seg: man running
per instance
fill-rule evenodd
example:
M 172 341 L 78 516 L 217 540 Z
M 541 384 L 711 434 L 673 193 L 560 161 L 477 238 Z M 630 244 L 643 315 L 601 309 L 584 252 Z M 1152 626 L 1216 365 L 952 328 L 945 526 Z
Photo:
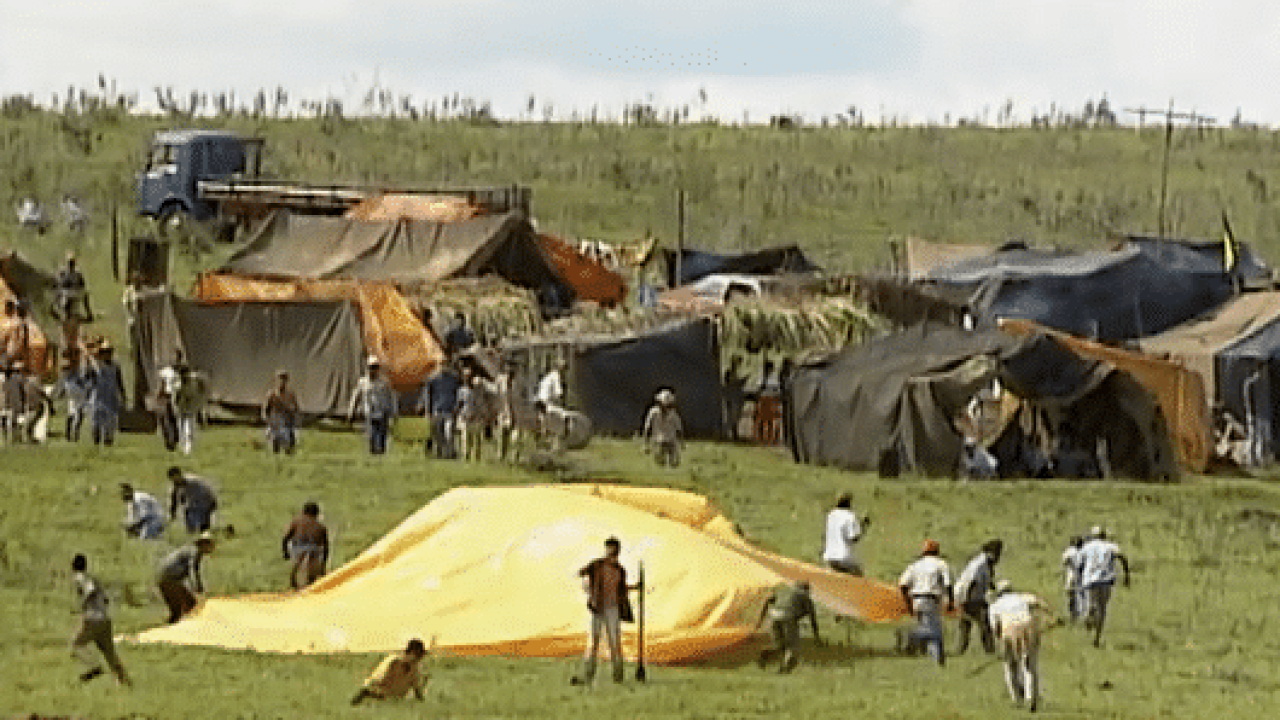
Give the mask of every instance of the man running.
M 1095 634 L 1093 644 L 1099 648 L 1111 593 L 1116 579 L 1116 564 L 1124 569 L 1124 587 L 1130 587 L 1130 572 L 1127 559 L 1117 544 L 1109 540 L 1105 529 L 1096 525 L 1091 532 L 1091 539 L 1080 548 L 1081 578 L 1081 587 L 1086 600 L 1086 629 L 1093 629 Z
M 115 650 L 112 625 L 108 609 L 109 601 L 96 579 L 87 573 L 87 557 L 78 553 L 73 559 L 72 565 L 82 618 L 81 627 L 72 642 L 71 652 L 89 668 L 79 676 L 81 681 L 89 681 L 103 674 L 104 670 L 88 649 L 89 644 L 96 646 L 121 685 L 128 686 L 131 682 Z
M 1083 614 L 1084 600 L 1080 587 L 1081 561 L 1080 552 L 1085 540 L 1077 534 L 1071 538 L 1067 547 L 1063 552 L 1061 563 L 1063 572 L 1064 586 L 1068 616 L 1072 622 L 1078 621 Z
M 988 593 L 994 590 L 994 569 L 1001 557 L 1003 545 L 1001 539 L 992 539 L 983 544 L 980 551 L 967 565 L 957 581 L 956 593 L 961 605 L 961 616 L 959 622 L 959 644 L 957 654 L 964 654 L 969 643 L 971 627 L 976 624 L 985 650 L 988 654 L 995 652 L 995 639 L 991 632 L 988 620 Z
M 940 545 L 936 540 L 926 539 L 923 545 L 921 557 L 907 567 L 899 579 L 899 588 L 908 608 L 917 620 L 917 627 L 907 634 L 907 651 L 913 650 L 923 644 L 940 666 L 945 664 L 945 651 L 941 614 L 944 608 L 942 604 L 945 597 L 947 613 L 954 609 L 954 597 L 949 566 L 940 556 Z

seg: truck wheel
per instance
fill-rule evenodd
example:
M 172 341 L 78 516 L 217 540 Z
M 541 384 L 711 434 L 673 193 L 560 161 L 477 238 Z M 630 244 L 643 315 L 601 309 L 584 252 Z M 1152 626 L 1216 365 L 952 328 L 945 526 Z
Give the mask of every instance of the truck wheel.
M 191 218 L 184 208 L 177 203 L 166 203 L 160 210 L 156 217 L 157 234 L 162 238 L 170 240 L 181 235 L 183 230 L 190 227 Z

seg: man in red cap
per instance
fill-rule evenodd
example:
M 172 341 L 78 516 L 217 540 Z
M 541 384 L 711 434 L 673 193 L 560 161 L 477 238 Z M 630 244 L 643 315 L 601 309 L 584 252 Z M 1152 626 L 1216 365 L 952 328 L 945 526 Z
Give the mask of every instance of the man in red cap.
M 955 608 L 950 568 L 940 556 L 940 545 L 936 540 L 926 539 L 923 545 L 921 557 L 906 568 L 899 580 L 899 587 L 908 609 L 916 618 L 918 626 L 907 634 L 906 649 L 911 651 L 923 644 L 940 666 L 945 664 L 944 638 L 941 621 L 942 603 L 945 598 L 945 611 L 950 612 Z

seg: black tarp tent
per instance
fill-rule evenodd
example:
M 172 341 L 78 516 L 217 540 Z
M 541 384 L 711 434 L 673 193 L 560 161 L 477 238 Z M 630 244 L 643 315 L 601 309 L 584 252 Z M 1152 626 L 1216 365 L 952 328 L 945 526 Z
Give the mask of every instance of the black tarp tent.
M 596 432 L 624 436 L 634 435 L 642 430 L 645 415 L 659 389 L 669 388 L 674 391 L 686 436 L 693 438 L 719 438 L 723 436 L 724 421 L 717 332 L 711 321 L 702 319 L 664 327 L 630 337 L 585 343 L 577 346 L 574 353 L 570 387 L 580 408 L 591 420 Z
M 1133 339 L 1158 333 L 1220 305 L 1234 294 L 1242 284 L 1251 283 L 1269 272 L 1246 245 L 1237 246 L 1240 259 L 1230 271 L 1224 269 L 1222 244 L 1201 243 L 1136 237 L 1116 250 L 1079 252 L 1030 248 L 1015 243 L 984 256 L 933 269 L 920 284 L 947 301 L 968 307 L 980 324 L 992 324 L 999 318 L 1025 319 L 1078 335 L 1109 341 Z
M 673 288 L 693 282 L 712 274 L 742 274 L 753 275 L 787 273 L 810 273 L 819 272 L 821 268 L 809 260 L 798 246 L 790 245 L 734 255 L 719 254 L 687 249 L 680 252 L 668 249 L 661 250 L 666 266 L 668 287 Z M 677 277 L 677 256 L 679 260 L 679 276 Z
M 1022 401 L 1019 420 L 1010 424 L 1043 445 L 1054 440 L 1047 432 L 1072 433 L 1072 440 L 1091 449 L 1098 438 L 1105 439 L 1110 465 L 1117 474 L 1150 479 L 1177 473 L 1171 442 L 1153 398 L 1132 378 L 1107 363 L 1077 355 L 1044 334 L 1020 339 L 995 329 L 967 331 L 928 322 L 797 367 L 789 383 L 784 405 L 789 417 L 791 449 L 797 461 L 865 470 L 880 468 L 888 454 L 905 470 L 938 477 L 955 473 L 964 441 L 954 422 L 976 392 L 997 376 L 1007 390 Z
M 345 413 L 363 368 L 364 349 L 358 309 L 347 301 L 251 302 L 204 304 L 181 299 L 167 293 L 153 293 L 140 298 L 133 340 L 138 349 L 147 392 L 152 395 L 159 384 L 158 370 L 171 362 L 174 349 L 182 349 L 190 366 L 208 379 L 211 402 L 234 410 L 254 409 L 261 405 L 278 369 L 288 371 L 303 414 L 334 417 Z
M 234 254 L 221 270 L 228 273 L 277 279 L 335 279 L 391 282 L 407 289 L 452 278 L 496 274 L 515 285 L 539 292 L 554 291 L 561 302 L 574 299 L 573 288 L 560 279 L 541 251 L 534 228 L 521 211 L 486 215 L 449 223 L 403 218 L 395 221 L 369 222 L 353 218 L 294 214 L 278 209 L 253 230 L 245 247 Z

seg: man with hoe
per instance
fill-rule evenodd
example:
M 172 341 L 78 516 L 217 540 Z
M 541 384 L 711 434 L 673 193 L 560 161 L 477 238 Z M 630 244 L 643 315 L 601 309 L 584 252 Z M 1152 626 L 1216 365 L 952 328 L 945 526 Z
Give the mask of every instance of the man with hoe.
M 621 683 L 625 677 L 621 643 L 621 623 L 635 621 L 628 595 L 629 590 L 644 590 L 641 585 L 627 585 L 626 571 L 619 561 L 621 546 L 619 538 L 611 537 L 604 542 L 605 554 L 586 565 L 579 572 L 588 595 L 587 605 L 591 615 L 591 632 L 582 672 L 570 679 L 572 685 L 591 685 L 594 679 L 601 636 L 607 638 L 613 670 L 612 676 L 615 683 Z

